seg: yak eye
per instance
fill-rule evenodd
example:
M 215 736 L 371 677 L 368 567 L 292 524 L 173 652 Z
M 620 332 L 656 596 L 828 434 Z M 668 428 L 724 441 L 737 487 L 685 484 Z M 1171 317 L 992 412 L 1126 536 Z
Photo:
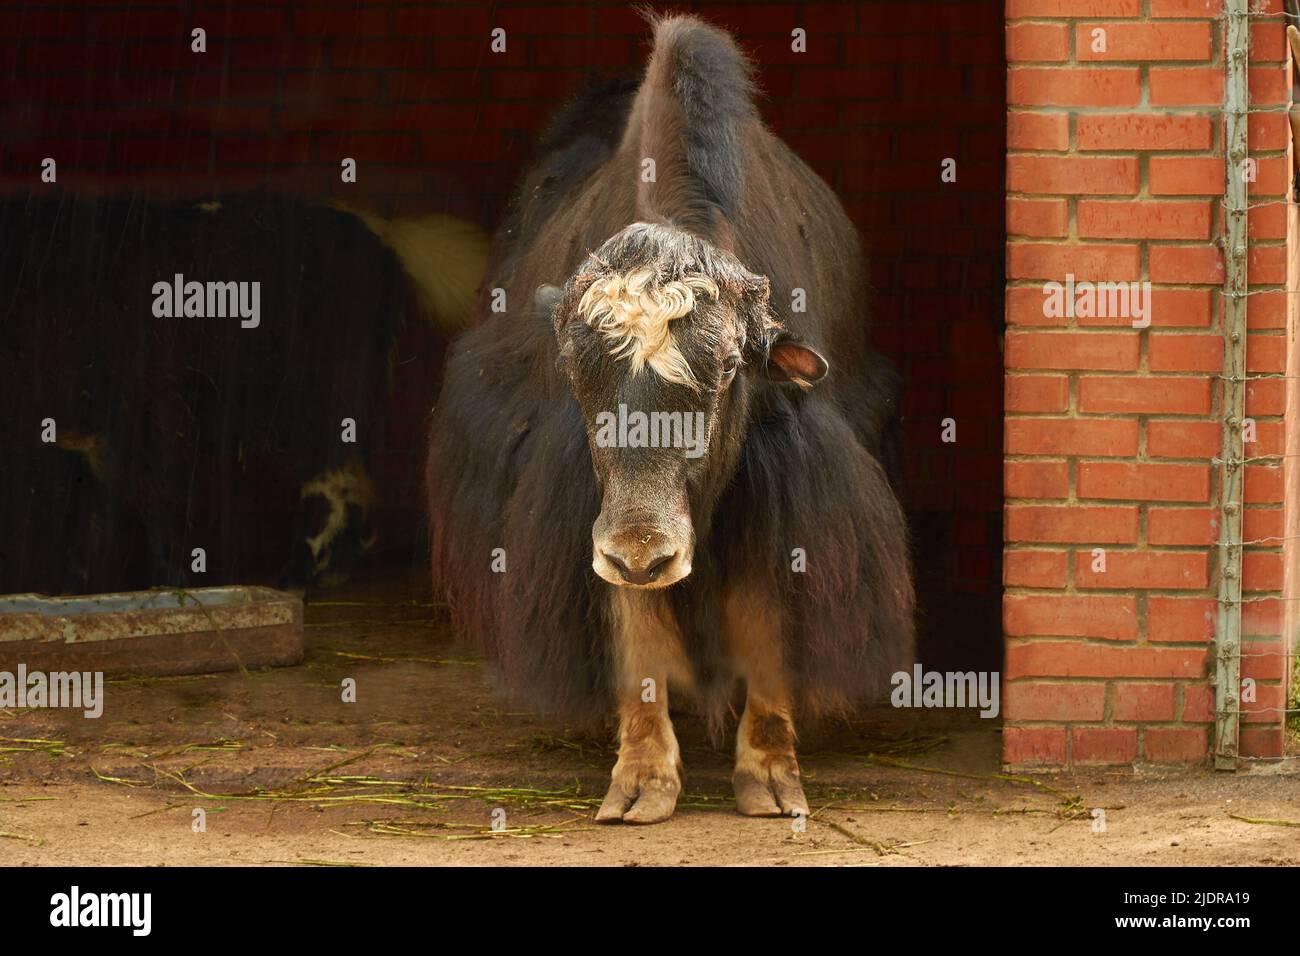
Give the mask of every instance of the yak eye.
M 729 380 L 735 375 L 739 367 L 742 358 L 737 354 L 733 353 L 726 358 L 723 367 L 723 376 L 724 380 Z

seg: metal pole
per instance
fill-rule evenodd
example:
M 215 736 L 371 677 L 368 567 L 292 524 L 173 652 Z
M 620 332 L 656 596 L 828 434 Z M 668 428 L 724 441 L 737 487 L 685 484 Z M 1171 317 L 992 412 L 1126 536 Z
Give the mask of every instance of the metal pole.
M 1250 22 L 1246 0 L 1226 0 L 1224 129 L 1225 133 L 1225 282 L 1221 309 L 1224 340 L 1224 364 L 1222 400 L 1222 441 L 1220 493 L 1219 604 L 1215 646 L 1215 720 L 1214 764 L 1219 770 L 1238 767 L 1242 590 L 1242 512 L 1244 475 L 1243 422 L 1245 415 L 1247 276 L 1247 216 L 1248 196 L 1245 164 L 1248 157 L 1247 123 Z

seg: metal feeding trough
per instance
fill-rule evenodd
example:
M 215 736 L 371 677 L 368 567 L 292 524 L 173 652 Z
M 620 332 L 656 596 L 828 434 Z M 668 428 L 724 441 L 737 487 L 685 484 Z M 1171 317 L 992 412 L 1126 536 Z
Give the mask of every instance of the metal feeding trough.
M 63 597 L 22 594 L 0 596 L 0 671 L 13 671 L 22 663 L 30 671 L 94 671 L 122 675 L 175 675 L 298 664 L 303 658 L 303 610 L 300 596 L 262 587 L 216 587 L 190 590 L 162 590 Z

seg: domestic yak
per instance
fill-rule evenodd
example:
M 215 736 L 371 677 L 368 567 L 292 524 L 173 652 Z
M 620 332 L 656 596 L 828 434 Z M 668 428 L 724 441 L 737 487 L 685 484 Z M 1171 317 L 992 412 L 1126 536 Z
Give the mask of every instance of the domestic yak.
M 434 588 L 448 597 L 454 624 L 495 656 L 512 691 L 553 713 L 583 722 L 618 715 L 618 758 L 597 821 L 651 823 L 671 816 L 681 787 L 679 749 L 669 715 L 669 700 L 693 702 L 717 739 L 743 682 L 746 697 L 737 732 L 733 783 L 739 811 L 750 816 L 807 813 L 796 756 L 795 721 L 841 713 L 888 688 L 890 675 L 913 661 L 913 597 L 905 521 L 883 464 L 897 457 L 897 375 L 868 347 L 866 272 L 858 235 L 828 186 L 763 125 L 756 111 L 750 64 L 729 36 L 697 18 L 682 16 L 654 21 L 654 48 L 640 83 L 595 86 L 559 113 L 500 233 L 486 283 L 482 320 L 457 342 L 433 419 L 428 467 Z

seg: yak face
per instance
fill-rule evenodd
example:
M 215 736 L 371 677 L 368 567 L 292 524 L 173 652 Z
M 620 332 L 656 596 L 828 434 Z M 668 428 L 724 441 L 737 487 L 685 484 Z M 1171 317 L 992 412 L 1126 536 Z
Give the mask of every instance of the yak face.
M 768 305 L 769 281 L 746 270 L 733 256 L 694 236 L 668 226 L 635 223 L 612 238 L 586 260 L 562 291 L 546 286 L 538 291 L 538 308 L 551 316 L 559 350 L 559 363 L 584 418 L 602 507 L 592 529 L 594 572 L 611 584 L 644 588 L 667 587 L 690 574 L 697 535 L 705 534 L 715 504 L 735 470 L 748 426 L 751 400 L 757 374 L 809 387 L 826 373 L 826 362 L 810 348 L 786 340 Z
M 375 494 L 373 484 L 359 460 L 350 459 L 339 467 L 322 471 L 301 487 L 298 527 L 293 555 L 284 577 L 287 584 L 299 585 L 310 582 L 322 587 L 335 587 L 345 582 L 360 559 L 375 547 L 378 539 L 369 517 Z

